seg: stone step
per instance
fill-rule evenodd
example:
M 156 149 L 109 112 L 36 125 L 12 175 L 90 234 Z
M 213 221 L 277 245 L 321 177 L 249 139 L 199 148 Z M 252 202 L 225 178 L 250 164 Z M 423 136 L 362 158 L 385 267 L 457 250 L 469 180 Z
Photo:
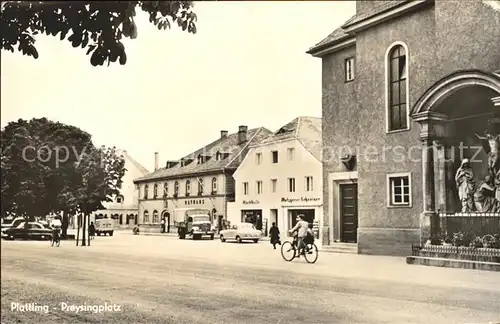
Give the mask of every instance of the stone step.
M 358 253 L 358 249 L 357 244 L 353 243 L 335 243 L 328 245 L 324 245 L 321 247 L 321 251 L 331 253 L 345 253 L 356 254 Z
M 417 256 L 409 256 L 405 259 L 407 264 L 420 265 L 440 267 L 456 268 L 465 269 L 470 269 L 488 271 L 495 271 L 500 272 L 500 263 L 492 262 L 473 261 L 467 260 L 462 260 L 446 258 L 425 257 Z

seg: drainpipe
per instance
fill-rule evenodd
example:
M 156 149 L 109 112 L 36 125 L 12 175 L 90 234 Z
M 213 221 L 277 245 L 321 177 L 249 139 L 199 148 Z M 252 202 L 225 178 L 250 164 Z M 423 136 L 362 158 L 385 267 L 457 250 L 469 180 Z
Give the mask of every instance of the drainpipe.
M 226 196 L 227 190 L 227 181 L 225 172 L 225 168 L 222 169 L 224 176 L 225 183 L 224 186 L 224 206 L 223 215 L 226 215 L 222 218 L 226 221 L 227 221 L 227 194 Z

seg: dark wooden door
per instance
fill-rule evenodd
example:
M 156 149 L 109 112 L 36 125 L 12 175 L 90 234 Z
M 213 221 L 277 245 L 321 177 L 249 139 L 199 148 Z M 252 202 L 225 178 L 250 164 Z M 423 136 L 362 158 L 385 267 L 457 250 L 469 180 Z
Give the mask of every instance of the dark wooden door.
M 357 243 L 358 212 L 357 189 L 357 184 L 340 184 L 340 209 L 341 241 L 344 242 Z

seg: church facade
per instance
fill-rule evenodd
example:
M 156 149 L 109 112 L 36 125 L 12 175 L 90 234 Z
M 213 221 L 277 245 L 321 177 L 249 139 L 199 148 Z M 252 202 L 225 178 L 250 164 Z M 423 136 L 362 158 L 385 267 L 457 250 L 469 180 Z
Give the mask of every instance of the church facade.
M 322 60 L 323 124 L 323 160 L 324 198 L 323 245 L 334 245 L 338 242 L 351 243 L 363 254 L 407 255 L 411 253 L 411 244 L 420 244 L 440 235 L 440 215 L 458 215 L 464 211 L 469 216 L 498 217 L 494 209 L 481 202 L 486 183 L 494 192 L 500 185 L 495 181 L 497 166 L 491 167 L 490 162 L 494 157 L 500 131 L 499 101 L 500 91 L 500 7 L 491 1 L 455 2 L 440 0 L 418 1 L 356 1 L 356 15 L 307 52 Z M 461 184 L 465 178 L 460 173 L 464 158 L 469 160 L 467 172 L 475 186 L 466 195 Z M 470 199 L 471 210 L 463 210 L 464 199 Z M 354 238 L 351 232 L 354 226 L 356 233 Z

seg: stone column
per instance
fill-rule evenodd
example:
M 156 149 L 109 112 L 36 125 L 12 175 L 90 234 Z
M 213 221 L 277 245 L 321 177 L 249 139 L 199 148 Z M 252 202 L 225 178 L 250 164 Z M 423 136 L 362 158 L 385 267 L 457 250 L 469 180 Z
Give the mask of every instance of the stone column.
M 446 202 L 447 198 L 446 191 L 447 187 L 446 178 L 446 152 L 447 146 L 442 142 L 436 141 L 434 142 L 435 146 L 437 155 L 437 160 L 435 164 L 437 168 L 438 174 L 438 185 L 439 183 L 438 191 L 436 196 L 437 202 L 437 209 L 443 212 L 446 210 Z
M 454 162 L 456 158 L 453 146 L 448 144 L 445 151 L 445 155 L 446 161 L 445 160 L 446 186 L 446 212 L 449 213 L 455 212 L 456 200 L 455 166 L 455 162 Z
M 435 148 L 434 141 L 449 138 L 449 130 L 446 123 L 447 116 L 443 114 L 430 111 L 425 111 L 412 116 L 413 119 L 420 124 L 420 138 L 423 144 L 422 151 L 423 182 L 424 202 L 423 211 L 420 216 L 421 244 L 425 244 L 428 239 L 439 235 L 439 216 L 436 211 L 435 168 L 434 170 L 435 154 Z M 438 172 L 438 177 L 442 178 L 443 173 Z
M 435 189 L 434 164 L 434 150 L 433 141 L 429 139 L 424 139 L 423 142 L 422 154 L 423 172 L 424 209 L 421 215 L 420 225 L 421 231 L 421 244 L 423 244 L 435 234 L 435 214 L 436 216 Z

